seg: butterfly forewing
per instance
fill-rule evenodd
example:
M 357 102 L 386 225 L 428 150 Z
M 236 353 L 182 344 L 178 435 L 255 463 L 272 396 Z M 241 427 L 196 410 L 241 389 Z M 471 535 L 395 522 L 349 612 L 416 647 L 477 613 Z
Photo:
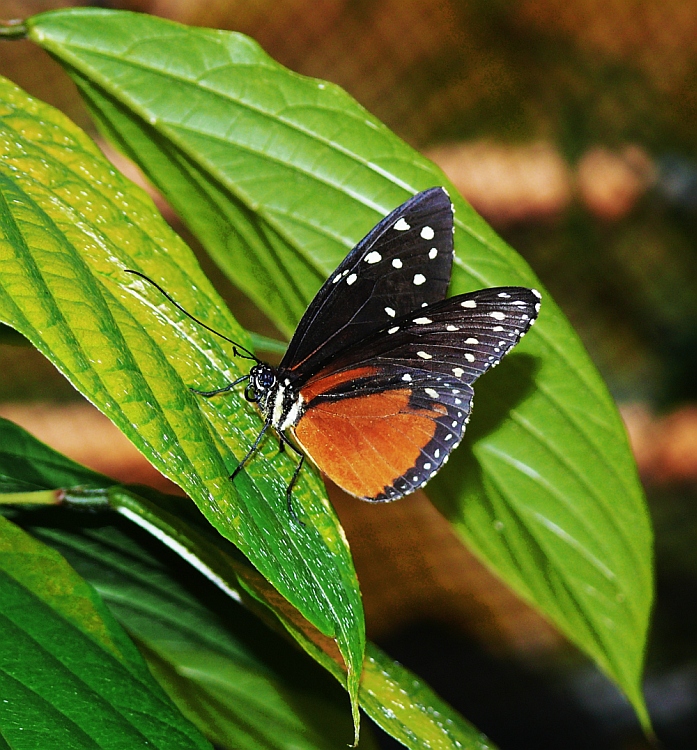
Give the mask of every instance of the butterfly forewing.
M 373 501 L 394 500 L 424 484 L 435 473 L 461 439 L 471 410 L 474 381 L 503 357 L 529 329 L 539 312 L 539 294 L 533 290 L 517 287 L 504 287 L 482 290 L 444 300 L 400 318 L 338 356 L 304 384 L 300 392 L 307 406 L 294 432 L 305 450 L 335 482 L 354 495 Z
M 450 280 L 453 252 L 453 211 L 450 198 L 443 188 L 433 188 L 415 196 L 382 220 L 348 255 L 319 291 L 301 320 L 280 366 L 302 381 L 321 369 L 324 364 L 337 353 L 357 343 L 386 324 L 410 312 L 443 299 Z

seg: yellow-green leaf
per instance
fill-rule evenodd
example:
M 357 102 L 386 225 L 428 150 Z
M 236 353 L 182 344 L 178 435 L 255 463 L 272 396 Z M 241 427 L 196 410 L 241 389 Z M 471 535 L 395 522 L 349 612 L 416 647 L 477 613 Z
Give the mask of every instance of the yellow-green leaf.
M 259 415 L 236 393 L 209 402 L 193 395 L 189 387 L 213 388 L 231 381 L 240 374 L 229 347 L 185 317 L 150 286 L 124 271 L 136 268 L 167 286 L 180 303 L 208 324 L 240 341 L 249 342 L 197 265 L 192 253 L 165 223 L 146 194 L 114 170 L 91 141 L 63 115 L 3 79 L 0 90 L 0 320 L 20 331 L 62 371 L 72 384 L 113 421 L 160 471 L 184 488 L 219 532 L 236 544 L 278 591 L 324 634 L 335 639 L 349 667 L 349 683 L 354 705 L 364 648 L 363 611 L 349 549 L 321 482 L 311 469 L 303 471 L 294 498 L 307 525 L 294 524 L 286 507 L 286 488 L 295 466 L 270 435 L 234 485 L 228 477 L 245 453 L 262 425 Z

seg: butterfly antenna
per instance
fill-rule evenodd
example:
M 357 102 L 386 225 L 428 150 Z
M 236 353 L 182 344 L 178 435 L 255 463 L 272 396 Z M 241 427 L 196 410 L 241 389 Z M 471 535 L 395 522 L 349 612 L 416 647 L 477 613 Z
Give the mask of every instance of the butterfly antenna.
M 233 354 L 234 356 L 252 360 L 259 363 L 260 361 L 253 353 L 243 346 L 221 333 L 217 331 L 190 313 L 185 309 L 167 292 L 156 282 L 141 272 L 129 269 L 124 269 L 125 272 L 139 277 L 152 285 L 173 305 L 188 317 L 210 332 L 233 345 Z M 246 354 L 240 353 L 245 352 Z

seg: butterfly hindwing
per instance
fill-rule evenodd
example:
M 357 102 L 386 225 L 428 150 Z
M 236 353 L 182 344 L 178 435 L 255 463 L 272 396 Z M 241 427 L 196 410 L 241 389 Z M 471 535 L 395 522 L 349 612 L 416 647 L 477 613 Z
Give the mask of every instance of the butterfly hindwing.
M 397 388 L 391 373 L 377 371 L 369 376 L 372 388 L 361 387 L 361 382 L 366 376 L 357 372 L 355 395 L 318 397 L 304 414 L 294 429 L 295 437 L 308 455 L 319 465 L 328 476 L 346 491 L 365 500 L 377 502 L 395 500 L 423 485 L 444 463 L 452 449 L 460 442 L 470 410 L 473 392 L 471 386 L 460 384 L 453 377 L 443 378 L 424 371 L 413 372 L 412 380 Z M 384 388 L 376 387 L 379 382 L 386 383 Z
M 394 319 L 444 298 L 450 279 L 453 254 L 453 211 L 450 198 L 443 188 L 433 188 L 417 195 L 399 207 L 379 223 L 348 255 L 319 291 L 303 316 L 290 343 L 280 367 L 301 379 L 307 378 L 338 352 L 356 343 Z
M 529 329 L 539 312 L 539 295 L 533 290 L 517 287 L 499 287 L 447 299 L 400 318 L 365 341 L 344 352 L 304 385 L 300 392 L 307 406 L 295 429 L 295 436 L 311 458 L 340 486 L 363 499 L 377 501 L 395 500 L 422 485 L 435 473 L 461 439 L 471 410 L 474 381 L 503 357 Z

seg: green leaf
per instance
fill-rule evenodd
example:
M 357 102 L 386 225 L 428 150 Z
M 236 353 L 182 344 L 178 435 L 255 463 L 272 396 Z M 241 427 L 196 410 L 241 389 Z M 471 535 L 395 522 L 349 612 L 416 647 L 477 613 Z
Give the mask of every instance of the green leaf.
M 148 552 L 142 540 L 137 544 L 116 526 L 70 531 L 63 529 L 39 529 L 33 524 L 32 531 L 61 551 L 84 577 L 93 584 L 127 630 L 147 649 L 148 662 L 181 708 L 216 743 L 235 750 L 246 748 L 240 728 L 267 739 L 270 747 L 294 747 L 337 747 L 351 739 L 349 716 L 341 717 L 333 689 L 311 671 L 312 681 L 298 654 L 263 628 L 254 625 L 243 612 L 218 602 L 215 614 L 190 594 L 191 584 L 186 588 L 172 580 L 173 570 Z M 410 747 L 469 748 L 479 750 L 494 747 L 416 677 L 370 644 L 361 687 L 361 705 L 384 729 Z M 363 735 L 360 747 L 373 746 L 369 736 Z
M 288 333 L 323 279 L 378 219 L 419 190 L 447 182 L 441 171 L 398 139 L 337 87 L 293 74 L 272 61 L 254 42 L 238 34 L 179 26 L 156 18 L 80 8 L 31 18 L 29 35 L 67 67 L 105 132 L 135 161 L 165 194 L 234 282 L 254 299 Z M 636 471 L 617 410 L 573 330 L 546 292 L 538 324 L 505 363 L 477 386 L 477 404 L 468 438 L 427 492 L 479 557 L 542 612 L 619 683 L 648 727 L 640 681 L 652 594 L 651 529 Z M 456 258 L 450 290 L 455 293 L 506 283 L 542 287 L 528 267 L 450 187 L 456 210 Z M 249 271 L 249 263 L 259 267 L 261 282 Z M 266 297 L 271 284 L 282 298 Z
M 294 499 L 308 525 L 293 524 L 286 507 L 286 488 L 296 464 L 269 438 L 233 485 L 228 476 L 261 429 L 261 418 L 238 393 L 207 401 L 193 395 L 188 387 L 210 388 L 228 383 L 241 373 L 218 340 L 184 316 L 151 287 L 123 270 L 137 269 L 165 284 L 182 305 L 212 326 L 242 341 L 247 339 L 200 270 L 190 250 L 166 225 L 145 193 L 112 169 L 92 142 L 59 112 L 33 99 L 5 80 L 0 85 L 0 320 L 20 331 L 64 373 L 71 383 L 113 421 L 161 472 L 177 483 L 193 498 L 215 529 L 236 544 L 275 588 L 324 634 L 335 639 L 348 667 L 349 690 L 354 706 L 365 644 L 362 604 L 348 546 L 319 478 L 311 469 L 302 472 Z
M 350 713 L 342 689 L 317 669 L 310 671 L 314 680 L 302 676 L 310 667 L 302 655 L 230 600 L 211 591 L 205 582 L 193 578 L 191 569 L 157 549 L 157 542 L 143 538 L 111 515 L 96 527 L 82 529 L 61 528 L 39 527 L 31 516 L 24 519 L 38 537 L 63 553 L 80 574 L 93 585 L 121 623 L 137 641 L 156 677 L 185 715 L 218 746 L 232 750 L 256 750 L 260 748 L 332 749 L 349 743 L 353 735 Z M 191 591 L 204 591 L 215 611 L 204 605 Z M 364 747 L 370 747 L 370 733 L 363 731 Z
M 113 484 L 112 480 L 72 461 L 39 441 L 23 429 L 6 419 L 0 417 L 0 493 L 31 493 L 35 491 L 64 489 L 78 486 L 84 488 L 99 488 Z
M 163 562 L 153 542 L 109 513 L 100 524 L 91 516 L 83 529 L 77 526 L 85 514 L 55 516 L 23 513 L 17 518 L 44 541 L 56 547 L 97 590 L 146 651 L 151 668 L 186 715 L 208 735 L 224 746 L 229 732 L 237 741 L 240 692 L 248 706 L 258 697 L 259 675 L 266 676 L 264 694 L 272 697 L 265 710 L 276 712 L 274 721 L 295 723 L 293 716 L 307 718 L 305 706 L 310 713 L 309 726 L 315 726 L 319 716 L 330 716 L 335 731 L 342 731 L 340 722 L 334 719 L 334 709 L 318 711 L 316 701 L 298 695 L 291 684 L 308 671 L 294 652 L 278 645 L 263 628 L 246 624 L 247 618 L 224 598 L 205 603 L 198 598 L 207 587 L 172 562 Z M 125 501 L 126 490 L 105 477 L 93 474 L 92 492 L 99 486 L 132 519 L 153 531 L 159 540 L 176 542 L 171 546 L 233 598 L 241 599 L 279 631 L 293 636 L 297 643 L 345 687 L 346 669 L 333 641 L 323 636 L 287 604 L 273 606 L 279 595 L 223 539 L 211 536 L 202 544 L 199 534 L 206 532 L 197 512 L 185 498 L 166 497 L 150 491 L 148 499 L 130 490 L 131 504 Z M 485 750 L 494 746 L 414 675 L 369 643 L 361 684 L 360 705 L 380 727 L 411 749 L 421 749 L 426 741 L 441 749 Z M 40 487 L 57 489 L 51 480 L 57 475 L 68 481 L 62 489 L 64 499 L 80 498 L 86 470 L 38 441 L 10 422 L 0 419 L 0 467 L 5 468 L 12 482 L 22 482 L 28 464 L 34 464 L 29 475 Z M 294 716 L 279 707 L 277 695 L 293 689 Z M 172 527 L 172 510 L 190 523 Z M 332 691 L 323 683 L 318 694 L 329 697 Z M 3 462 L 3 456 L 10 453 L 20 460 Z M 245 727 L 250 730 L 250 719 L 244 711 Z
M 391 659 L 373 644 L 369 642 L 364 667 L 364 676 L 361 687 L 361 706 L 383 729 L 399 739 L 408 747 L 419 748 L 467 748 L 473 750 L 495 750 L 495 746 L 485 736 L 464 720 L 447 704 L 434 693 L 429 686 L 400 664 Z
M 82 580 L 57 553 L 29 536 L 9 521 L 0 516 L 0 621 L 3 635 L 0 644 L 0 732 L 11 748 L 33 750 L 40 747 L 82 748 L 160 748 L 164 749 L 210 748 L 209 744 L 177 710 L 153 679 L 140 655 L 91 587 Z

